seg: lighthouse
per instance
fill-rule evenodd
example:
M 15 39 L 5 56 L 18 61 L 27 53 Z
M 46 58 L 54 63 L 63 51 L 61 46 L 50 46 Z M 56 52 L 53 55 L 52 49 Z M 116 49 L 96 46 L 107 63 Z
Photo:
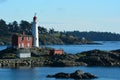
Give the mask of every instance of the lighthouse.
M 36 13 L 33 18 L 32 29 L 33 41 L 33 46 L 35 47 L 39 47 L 39 41 L 38 28 L 37 20 Z

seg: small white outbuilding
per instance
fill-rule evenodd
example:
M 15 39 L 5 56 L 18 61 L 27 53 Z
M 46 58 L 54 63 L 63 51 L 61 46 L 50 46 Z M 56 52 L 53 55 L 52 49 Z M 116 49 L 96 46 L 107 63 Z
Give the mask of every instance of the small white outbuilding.
M 18 49 L 18 57 L 21 58 L 27 58 L 31 57 L 31 53 L 29 49 L 21 48 L 23 49 Z

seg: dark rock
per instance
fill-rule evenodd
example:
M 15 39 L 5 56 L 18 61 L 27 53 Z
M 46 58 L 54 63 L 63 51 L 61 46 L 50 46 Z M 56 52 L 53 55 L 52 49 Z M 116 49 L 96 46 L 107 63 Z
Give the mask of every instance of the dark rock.
M 80 70 L 78 70 L 73 73 L 71 73 L 71 78 L 78 79 L 82 79 L 82 74 L 83 76 L 84 72 Z
M 56 78 L 66 78 L 79 79 L 91 79 L 98 78 L 96 76 L 90 73 L 84 73 L 84 72 L 80 70 L 77 70 L 73 73 L 63 73 L 63 72 L 55 74 L 56 75 L 49 75 L 46 77 L 53 78 L 53 77 Z
M 112 51 L 114 52 L 106 51 L 96 50 L 93 50 L 85 52 L 78 54 L 77 54 L 80 58 L 75 61 L 82 62 L 83 62 L 87 64 L 87 66 L 120 66 L 120 57 L 119 53 L 114 53 L 116 52 L 120 52 L 118 51 Z
M 32 57 L 30 58 L 23 59 L 19 59 L 17 56 L 17 49 L 11 47 L 9 48 L 8 48 L 4 50 L 0 51 L 0 67 L 4 67 L 8 66 L 12 67 L 19 66 L 28 65 L 33 67 L 46 66 L 58 67 L 75 66 L 120 66 L 120 50 L 106 51 L 96 50 L 92 50 L 76 54 L 70 54 L 58 55 L 54 55 L 52 56 L 48 55 L 51 48 L 33 48 L 31 49 L 32 55 Z
M 58 73 L 54 75 L 49 75 L 46 77 L 50 77 L 61 78 L 69 78 L 70 76 L 70 74 L 61 72 L 62 73 Z
M 87 79 L 98 78 L 96 76 L 90 73 L 84 73 L 84 76 L 82 77 L 86 77 Z
M 118 50 L 112 50 L 111 52 L 117 53 L 120 54 L 120 49 L 116 49 Z
M 59 61 L 56 61 L 52 63 L 51 66 L 56 67 L 65 67 L 66 66 L 63 62 Z

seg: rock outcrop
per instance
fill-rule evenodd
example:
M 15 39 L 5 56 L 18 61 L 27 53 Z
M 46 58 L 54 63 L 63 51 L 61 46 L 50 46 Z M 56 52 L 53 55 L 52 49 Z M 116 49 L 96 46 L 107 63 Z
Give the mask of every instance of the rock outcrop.
M 106 51 L 96 50 L 93 50 L 85 52 L 78 54 L 81 55 L 85 55 L 80 57 L 79 58 L 77 61 L 83 62 L 87 64 L 87 66 L 120 66 L 120 53 L 117 53 L 117 50 L 113 52 L 114 51 Z
M 75 66 L 120 66 L 120 50 L 107 51 L 97 50 L 92 50 L 76 54 L 66 54 L 68 53 L 61 55 L 49 55 L 49 50 L 51 49 L 47 48 L 43 48 L 39 49 L 40 48 L 31 49 L 32 57 L 30 58 L 25 58 L 19 59 L 17 56 L 17 49 L 11 48 L 7 48 L 7 49 L 0 51 L 0 66 L 2 67 L 6 67 L 6 66 L 10 67 L 23 66 L 23 64 L 29 66 L 34 66 L 32 67 L 37 66 L 35 67 L 40 66 L 47 66 L 58 67 Z
M 68 78 L 77 79 L 91 79 L 98 78 L 96 76 L 90 73 L 84 73 L 84 72 L 80 70 L 77 70 L 73 73 L 63 73 L 63 72 L 55 74 L 56 75 L 48 75 L 47 77 L 51 78 L 55 77 L 53 78 L 65 78 L 70 79 Z

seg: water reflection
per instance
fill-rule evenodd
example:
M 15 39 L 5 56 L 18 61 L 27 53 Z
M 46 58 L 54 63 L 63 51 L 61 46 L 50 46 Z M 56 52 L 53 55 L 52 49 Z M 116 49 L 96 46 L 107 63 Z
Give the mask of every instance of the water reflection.
M 98 76 L 100 78 L 94 80 L 120 80 L 120 68 L 118 67 L 37 67 L 35 68 L 21 68 L 17 69 L 19 68 L 15 69 L 17 68 L 13 69 L 14 68 L 10 69 L 11 68 L 7 69 L 9 68 L 4 69 L 6 68 L 0 68 L 0 80 L 57 80 L 53 78 L 47 78 L 45 77 L 49 74 L 54 74 L 60 72 L 72 73 L 73 72 L 77 70 L 83 70 L 83 71 L 92 73 Z

